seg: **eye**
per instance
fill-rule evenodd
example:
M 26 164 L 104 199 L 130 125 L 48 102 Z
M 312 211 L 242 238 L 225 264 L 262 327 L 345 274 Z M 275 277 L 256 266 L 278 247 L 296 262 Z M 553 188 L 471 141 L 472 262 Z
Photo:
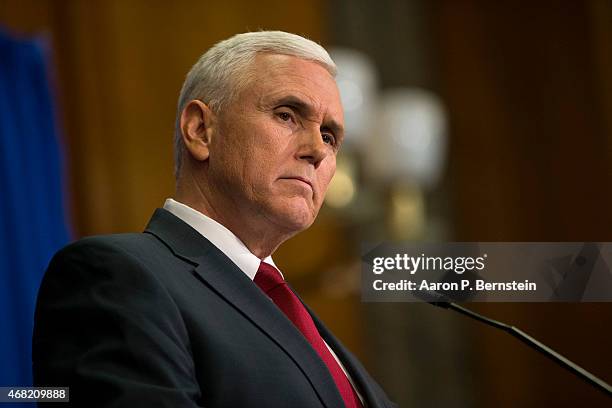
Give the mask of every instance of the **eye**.
M 280 120 L 284 122 L 288 122 L 293 119 L 293 118 L 292 114 L 286 111 L 280 111 L 282 112 L 278 112 L 277 115 L 280 119 Z
M 322 139 L 324 143 L 329 144 L 335 147 L 336 141 L 335 137 L 331 134 L 327 133 L 323 133 L 322 135 Z

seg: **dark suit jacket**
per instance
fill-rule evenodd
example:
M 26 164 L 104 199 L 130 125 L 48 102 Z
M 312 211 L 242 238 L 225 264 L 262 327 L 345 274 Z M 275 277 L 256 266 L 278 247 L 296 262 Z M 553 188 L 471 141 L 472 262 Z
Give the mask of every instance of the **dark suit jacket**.
M 33 343 L 33 361 L 34 381 L 37 386 L 70 386 L 71 405 L 87 407 L 293 407 L 343 407 L 343 402 L 324 363 L 301 334 L 286 317 L 234 263 L 191 227 L 167 211 L 158 208 L 144 233 L 114 235 L 86 238 L 70 245 L 56 254 L 49 266 L 38 295 Z M 354 380 L 368 407 L 389 407 L 394 406 L 362 366 L 311 312 L 320 333 L 337 354 Z

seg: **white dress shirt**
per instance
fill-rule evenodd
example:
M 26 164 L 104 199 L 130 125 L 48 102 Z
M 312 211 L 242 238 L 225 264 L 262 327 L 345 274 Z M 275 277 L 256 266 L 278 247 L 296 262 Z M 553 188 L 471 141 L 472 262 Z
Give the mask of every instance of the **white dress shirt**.
M 270 255 L 262 260 L 252 253 L 240 239 L 228 229 L 224 226 L 216 221 L 196 210 L 171 198 L 166 200 L 163 208 L 170 212 L 192 227 L 221 251 L 235 264 L 253 281 L 262 261 L 275 267 L 282 274 Z M 350 376 L 343 365 L 329 345 L 324 341 L 327 347 L 344 372 L 363 403 L 363 399 Z

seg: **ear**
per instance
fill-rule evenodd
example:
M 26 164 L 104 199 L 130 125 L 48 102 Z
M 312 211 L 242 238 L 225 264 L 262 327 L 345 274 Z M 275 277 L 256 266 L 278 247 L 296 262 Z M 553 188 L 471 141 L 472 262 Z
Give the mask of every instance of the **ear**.
M 180 123 L 180 127 L 184 144 L 186 149 L 193 158 L 199 161 L 203 161 L 208 159 L 210 152 L 210 145 L 212 137 L 215 132 L 216 122 L 216 118 L 214 114 L 206 104 L 198 100 L 191 100 L 184 108 L 181 114 Z

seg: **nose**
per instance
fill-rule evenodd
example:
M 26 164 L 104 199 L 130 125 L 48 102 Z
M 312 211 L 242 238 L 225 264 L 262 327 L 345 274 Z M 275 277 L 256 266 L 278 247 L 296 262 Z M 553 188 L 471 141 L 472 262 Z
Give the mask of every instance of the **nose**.
M 304 130 L 300 138 L 299 145 L 296 155 L 298 159 L 307 161 L 315 167 L 315 169 L 319 167 L 320 163 L 330 154 L 331 150 L 329 146 L 324 142 L 319 128 L 313 126 L 312 128 Z

